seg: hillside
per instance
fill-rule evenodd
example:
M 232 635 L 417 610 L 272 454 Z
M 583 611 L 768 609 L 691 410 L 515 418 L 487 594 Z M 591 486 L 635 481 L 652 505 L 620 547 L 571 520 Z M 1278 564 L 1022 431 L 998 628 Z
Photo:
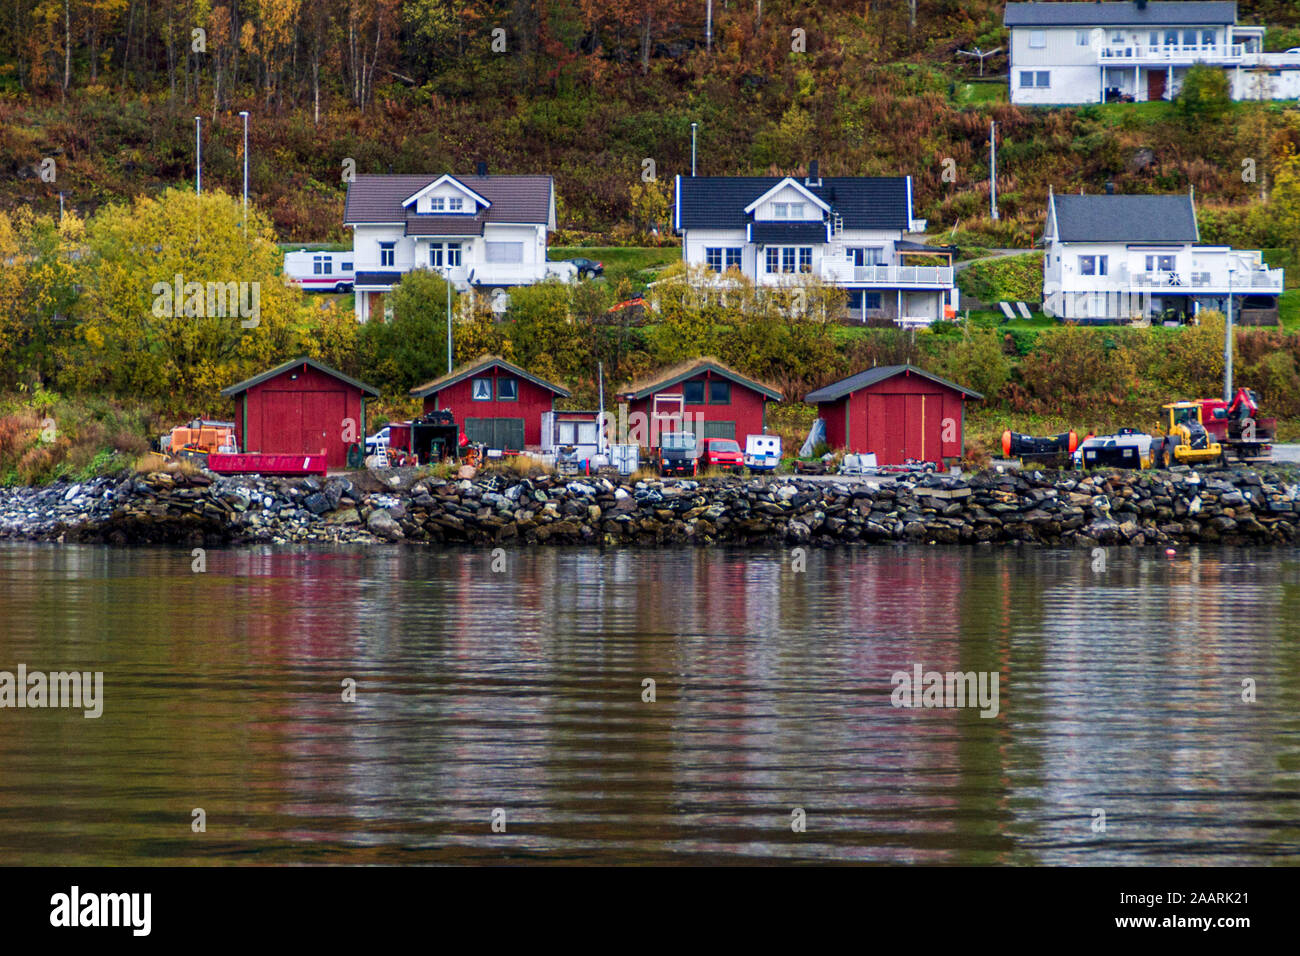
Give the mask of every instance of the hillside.
M 1001 2 L 917 0 L 915 26 L 903 1 L 714 3 L 713 48 L 704 48 L 704 3 L 575 0 L 299 2 L 270 0 L 194 5 L 136 0 L 86 0 L 65 4 L 0 0 L 0 208 L 58 212 L 59 194 L 83 216 L 104 203 L 193 181 L 195 114 L 203 116 L 205 185 L 239 192 L 243 109 L 250 111 L 250 191 L 285 241 L 338 240 L 346 172 L 468 170 L 480 159 L 499 172 L 548 171 L 557 178 L 562 243 L 587 238 L 618 244 L 666 217 L 672 175 L 690 170 L 690 123 L 699 122 L 698 169 L 712 174 L 798 170 L 815 157 L 827 173 L 914 175 L 918 214 L 978 245 L 1027 245 L 1039 227 L 1047 188 L 1100 190 L 1110 180 L 1126 191 L 1196 190 L 1209 224 L 1206 236 L 1268 246 L 1281 244 L 1245 220 L 1245 209 L 1265 191 L 1274 157 L 1300 146 L 1300 111 L 1292 104 L 1235 104 L 1225 116 L 1194 125 L 1168 103 L 1032 111 L 1007 105 L 1004 83 L 973 83 L 978 68 L 956 50 L 1005 46 Z M 1269 24 L 1269 47 L 1300 44 L 1300 7 L 1288 0 L 1241 2 L 1242 21 Z M 1000 223 L 988 222 L 988 124 L 1000 123 Z M 632 203 L 647 160 L 652 161 L 659 187 Z M 1260 181 L 1242 182 L 1242 158 L 1257 160 Z M 1000 55 L 985 64 L 989 74 L 1006 70 Z M 44 159 L 53 159 L 54 181 L 41 178 Z M 945 159 L 957 177 L 944 181 Z

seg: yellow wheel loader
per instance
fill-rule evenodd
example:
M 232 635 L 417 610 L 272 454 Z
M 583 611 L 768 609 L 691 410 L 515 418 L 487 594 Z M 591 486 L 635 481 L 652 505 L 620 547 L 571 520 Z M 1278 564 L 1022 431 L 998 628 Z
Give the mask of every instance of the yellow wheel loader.
M 1226 463 L 1224 448 L 1206 429 L 1202 419 L 1202 405 L 1197 402 L 1183 401 L 1164 404 L 1161 426 L 1154 438 L 1152 445 L 1152 466 L 1160 469 L 1177 464 L 1217 464 Z

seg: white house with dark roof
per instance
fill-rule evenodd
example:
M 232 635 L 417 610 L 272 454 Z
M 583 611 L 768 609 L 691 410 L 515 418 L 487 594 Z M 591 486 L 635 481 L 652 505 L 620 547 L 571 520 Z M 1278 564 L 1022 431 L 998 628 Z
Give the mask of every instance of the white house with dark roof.
M 1044 239 L 1043 312 L 1058 319 L 1080 322 L 1125 322 L 1134 319 L 1185 321 L 1206 307 L 1226 311 L 1230 295 L 1235 315 L 1246 323 L 1274 324 L 1277 319 L 1277 302 L 1284 285 L 1284 270 L 1268 268 L 1259 251 L 1240 251 L 1224 246 L 1201 245 L 1192 195 L 1056 195 L 1050 196 Z
M 787 284 L 807 273 L 848 291 L 850 315 L 856 318 L 885 317 L 922 324 L 945 317 L 945 307 L 955 309 L 959 301 L 952 268 L 953 250 L 906 239 L 908 233 L 924 231 L 925 221 L 913 217 L 911 177 L 821 177 L 814 161 L 807 177 L 676 177 L 674 228 L 682 236 L 683 259 L 688 265 L 701 266 L 720 275 L 734 268 L 760 287 Z
M 358 175 L 348 186 L 343 223 L 352 229 L 357 318 L 364 323 L 372 314 L 384 316 L 383 297 L 411 269 L 428 268 L 443 274 L 458 290 L 482 289 L 488 291 L 535 283 L 552 274 L 568 279 L 564 264 L 547 262 L 547 234 L 556 227 L 555 197 L 552 177 L 537 175 L 488 175 L 481 165 L 477 175 Z
M 1233 99 L 1288 99 L 1300 96 L 1300 53 L 1263 53 L 1265 27 L 1238 25 L 1236 2 L 1145 2 L 1128 2 L 1008 2 L 1003 23 L 1009 28 L 1010 99 L 1018 105 L 1053 105 L 1172 99 L 1176 96 L 1191 65 L 1204 63 L 1227 71 Z

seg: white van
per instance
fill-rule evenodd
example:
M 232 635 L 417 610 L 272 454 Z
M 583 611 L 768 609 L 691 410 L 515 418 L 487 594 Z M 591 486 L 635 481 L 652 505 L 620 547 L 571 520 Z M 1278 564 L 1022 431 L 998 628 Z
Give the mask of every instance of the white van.
M 335 292 L 340 293 L 351 291 L 355 282 L 354 255 L 352 251 L 334 252 L 301 249 L 285 253 L 284 272 L 287 277 L 309 291 Z
M 779 436 L 764 434 L 752 434 L 747 436 L 744 457 L 744 465 L 751 471 L 774 471 L 780 463 L 782 454 L 782 444 Z

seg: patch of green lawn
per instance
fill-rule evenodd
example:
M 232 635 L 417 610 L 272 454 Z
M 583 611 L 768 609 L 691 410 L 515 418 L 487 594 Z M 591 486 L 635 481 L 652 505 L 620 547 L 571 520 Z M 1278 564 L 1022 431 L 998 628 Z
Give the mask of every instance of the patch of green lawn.
M 1300 289 L 1288 289 L 1279 298 L 1279 325 L 1284 332 L 1292 332 L 1300 330 Z
M 652 279 L 657 271 L 681 259 L 681 247 L 557 247 L 548 248 L 548 258 L 551 262 L 582 257 L 600 262 L 604 265 L 604 276 L 610 283 L 616 283 L 625 277 L 634 284 L 644 284 Z

